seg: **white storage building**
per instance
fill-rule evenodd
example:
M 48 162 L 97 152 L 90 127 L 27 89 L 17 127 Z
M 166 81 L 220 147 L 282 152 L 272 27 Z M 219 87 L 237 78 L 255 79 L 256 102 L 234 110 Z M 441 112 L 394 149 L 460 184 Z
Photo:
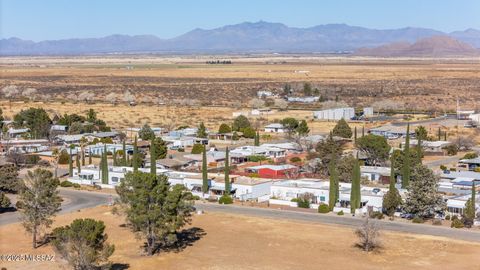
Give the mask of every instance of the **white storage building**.
M 342 108 L 330 109 L 318 111 L 313 112 L 313 116 L 315 119 L 324 120 L 339 120 L 343 118 L 343 119 L 348 120 L 352 119 L 355 115 L 355 111 L 354 108 L 350 107 L 345 107 L 347 108 Z

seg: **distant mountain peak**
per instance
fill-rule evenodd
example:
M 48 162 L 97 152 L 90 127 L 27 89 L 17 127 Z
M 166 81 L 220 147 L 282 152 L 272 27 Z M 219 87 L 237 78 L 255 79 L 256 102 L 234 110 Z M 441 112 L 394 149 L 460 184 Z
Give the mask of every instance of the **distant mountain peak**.
M 116 34 L 100 38 L 82 38 L 58 40 L 49 40 L 36 42 L 12 38 L 0 40 L 0 55 L 56 55 L 116 53 L 139 53 L 144 52 L 167 53 L 266 53 L 274 52 L 283 53 L 326 53 L 352 51 L 362 48 L 375 48 L 381 46 L 387 46 L 393 43 L 397 48 L 404 47 L 406 42 L 410 45 L 420 39 L 434 36 L 447 35 L 458 40 L 480 48 L 480 30 L 470 29 L 448 33 L 426 28 L 408 27 L 397 29 L 372 29 L 340 23 L 324 24 L 306 28 L 290 27 L 282 23 L 259 20 L 255 22 L 245 22 L 209 29 L 196 28 L 182 35 L 169 39 L 161 39 L 152 35 L 128 35 Z
M 415 43 L 411 44 L 407 42 L 400 42 L 392 43 L 373 48 L 361 48 L 354 53 L 358 55 L 389 57 L 433 57 L 456 56 L 474 56 L 479 55 L 479 51 L 472 46 L 464 42 L 455 39 L 446 35 L 438 35 L 417 40 Z

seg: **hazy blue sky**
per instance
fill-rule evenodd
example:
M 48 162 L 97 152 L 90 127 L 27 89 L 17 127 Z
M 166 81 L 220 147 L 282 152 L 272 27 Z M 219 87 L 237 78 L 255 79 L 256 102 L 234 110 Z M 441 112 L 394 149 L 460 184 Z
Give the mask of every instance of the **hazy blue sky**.
M 304 27 L 330 23 L 344 23 L 352 25 L 383 29 L 411 26 L 432 28 L 444 31 L 463 30 L 470 27 L 480 29 L 480 0 L 323 0 L 178 0 L 173 1 L 165 0 L 132 0 L 128 1 L 116 0 L 0 0 L 0 38 L 16 37 L 35 40 L 71 38 L 98 37 L 114 34 L 152 34 L 164 38 L 171 38 L 198 27 L 207 29 L 247 21 L 259 21 L 280 22 L 289 26 Z

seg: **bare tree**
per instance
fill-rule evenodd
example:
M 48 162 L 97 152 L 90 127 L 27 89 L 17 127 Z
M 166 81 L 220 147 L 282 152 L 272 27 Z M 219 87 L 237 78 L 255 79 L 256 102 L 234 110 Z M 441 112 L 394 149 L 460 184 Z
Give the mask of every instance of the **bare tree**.
M 18 89 L 16 85 L 10 85 L 3 87 L 1 91 L 4 96 L 9 99 L 11 99 L 20 94 L 20 90 Z
M 136 97 L 128 90 L 126 90 L 123 95 L 123 101 L 129 103 L 135 102 L 136 101 Z
M 84 91 L 86 92 L 83 92 L 79 94 L 77 99 L 79 100 L 77 101 L 83 101 L 87 102 L 87 103 L 91 101 L 95 98 L 95 94 L 88 91 Z
M 459 148 L 457 149 L 466 151 L 471 149 L 475 144 L 474 139 L 471 137 L 463 136 L 459 136 L 454 140 L 454 144 Z
M 280 109 L 281 110 L 286 110 L 288 107 L 288 102 L 286 100 L 282 99 L 275 99 L 274 101 L 274 105 Z
M 254 98 L 249 101 L 249 105 L 253 108 L 259 108 L 263 107 L 265 102 L 263 100 L 256 98 Z
M 116 103 L 118 98 L 116 93 L 112 92 L 108 94 L 105 97 L 105 101 L 109 103 L 115 104 Z
M 23 90 L 21 94 L 22 96 L 27 98 L 31 100 L 34 100 L 36 96 L 37 92 L 37 89 L 33 88 L 27 88 Z
M 354 233 L 359 237 L 359 241 L 357 244 L 357 246 L 368 252 L 380 247 L 380 241 L 379 237 L 380 235 L 379 228 L 378 224 L 374 221 L 367 217 L 360 227 Z

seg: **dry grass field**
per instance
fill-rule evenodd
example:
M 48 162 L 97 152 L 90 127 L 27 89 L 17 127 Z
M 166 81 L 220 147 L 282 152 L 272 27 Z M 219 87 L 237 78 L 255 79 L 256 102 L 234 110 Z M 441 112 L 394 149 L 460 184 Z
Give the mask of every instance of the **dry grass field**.
M 289 83 L 300 92 L 304 82 L 311 82 L 325 98 L 334 100 L 336 96 L 350 105 L 359 107 L 386 100 L 396 104 L 400 107 L 442 111 L 455 108 L 457 96 L 465 107 L 477 109 L 480 98 L 480 61 L 476 59 L 382 59 L 354 57 L 270 56 L 260 57 L 217 56 L 216 59 L 232 59 L 233 65 L 208 65 L 203 63 L 213 58 L 207 56 L 193 57 L 132 56 L 51 58 L 34 57 L 0 58 L 0 87 L 8 85 L 16 85 L 20 88 L 34 87 L 41 93 L 35 98 L 72 100 L 81 92 L 90 92 L 92 99 L 104 101 L 106 96 L 112 93 L 120 94 L 116 98 L 121 100 L 125 91 L 129 90 L 136 98 L 136 102 L 159 102 L 171 104 L 204 104 L 240 107 L 254 97 L 258 89 L 270 89 L 279 93 L 285 83 Z
M 115 244 L 116 251 L 110 260 L 121 270 L 127 265 L 131 269 L 317 269 L 376 269 L 446 269 L 469 270 L 480 269 L 478 263 L 479 244 L 435 237 L 386 232 L 382 232 L 383 248 L 376 252 L 366 253 L 355 247 L 356 238 L 351 228 L 318 224 L 214 213 L 196 215 L 191 226 L 196 233 L 197 240 L 192 242 L 182 250 L 166 252 L 150 257 L 144 256 L 141 251 L 142 242 L 131 233 L 128 228 L 122 227 L 124 220 L 112 214 L 110 209 L 107 205 L 59 216 L 53 226 L 66 225 L 76 218 L 88 217 L 105 221 L 110 242 Z M 20 224 L 12 224 L 0 227 L 0 254 L 21 254 L 25 253 L 44 254 L 54 254 L 52 248 L 46 245 L 32 251 L 30 237 L 26 235 Z M 35 269 L 44 270 L 70 269 L 62 259 L 57 256 L 55 262 L 17 263 L 3 261 L 1 266 L 10 269 Z
M 11 118 L 22 109 L 28 109 L 29 107 L 44 108 L 51 116 L 75 113 L 85 115 L 87 111 L 91 108 L 98 112 L 98 117 L 106 121 L 109 126 L 118 129 L 123 129 L 129 127 L 139 127 L 146 123 L 152 126 L 159 127 L 175 128 L 184 125 L 197 126 L 202 120 L 206 126 L 214 131 L 218 130 L 221 123 L 232 123 L 234 118 L 232 113 L 239 111 L 248 111 L 248 109 L 239 110 L 231 107 L 186 106 L 153 105 L 151 104 L 140 104 L 136 106 L 131 106 L 121 103 L 115 105 L 102 103 L 89 104 L 77 103 L 48 102 L 36 101 L 16 102 L 0 101 L 0 107 L 3 111 L 3 115 L 10 120 Z M 261 129 L 265 124 L 288 117 L 293 117 L 300 120 L 306 120 L 312 133 L 327 133 L 335 126 L 335 122 L 327 122 L 313 121 L 313 116 L 312 111 L 304 110 L 289 110 L 287 111 L 275 111 L 270 115 L 253 116 L 249 117 L 254 127 Z M 360 127 L 361 123 L 352 125 L 356 125 Z

